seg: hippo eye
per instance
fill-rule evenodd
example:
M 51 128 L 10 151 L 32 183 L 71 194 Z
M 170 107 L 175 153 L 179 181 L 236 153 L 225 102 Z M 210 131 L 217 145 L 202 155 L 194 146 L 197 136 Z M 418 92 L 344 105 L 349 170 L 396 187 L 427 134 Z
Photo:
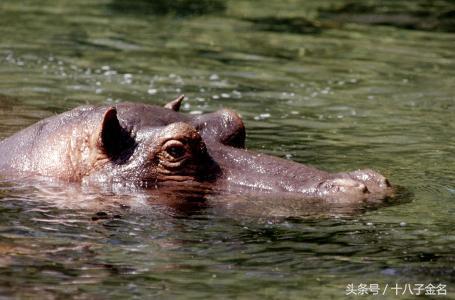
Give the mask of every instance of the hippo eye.
M 184 144 L 183 144 L 179 141 L 174 140 L 166 143 L 164 147 L 165 151 L 168 155 L 174 159 L 178 159 L 183 157 L 186 153 L 186 150 Z
M 181 147 L 173 146 L 171 147 L 170 147 L 166 150 L 168 154 L 175 158 L 179 158 L 183 156 L 185 153 L 185 149 Z

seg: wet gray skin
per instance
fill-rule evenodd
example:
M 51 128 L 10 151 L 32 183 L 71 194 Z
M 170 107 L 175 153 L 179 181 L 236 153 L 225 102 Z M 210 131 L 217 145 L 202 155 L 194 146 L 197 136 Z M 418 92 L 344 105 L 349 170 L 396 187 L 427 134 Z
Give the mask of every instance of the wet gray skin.
M 224 192 L 241 191 L 259 193 L 275 193 L 349 203 L 373 199 L 382 199 L 392 194 L 391 186 L 386 178 L 373 170 L 361 170 L 333 174 L 308 166 L 287 160 L 245 150 L 245 129 L 241 118 L 234 112 L 226 109 L 199 116 L 184 115 L 178 112 L 183 95 L 163 107 L 134 103 L 123 103 L 112 106 L 82 106 L 62 114 L 45 119 L 0 142 L 0 172 L 16 178 L 35 176 L 57 178 L 63 181 L 78 182 L 89 185 L 99 184 L 106 185 L 125 184 L 143 188 L 156 188 L 167 186 Z

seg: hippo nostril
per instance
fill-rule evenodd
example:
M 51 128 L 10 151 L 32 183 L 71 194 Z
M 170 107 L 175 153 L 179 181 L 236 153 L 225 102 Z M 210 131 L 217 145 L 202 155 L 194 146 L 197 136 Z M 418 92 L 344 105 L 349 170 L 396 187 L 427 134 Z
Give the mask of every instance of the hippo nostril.
M 362 183 L 359 184 L 359 189 L 360 189 L 362 193 L 370 193 L 366 185 Z
M 377 185 L 382 188 L 392 187 L 391 186 L 391 185 L 388 179 L 382 176 L 378 176 L 375 181 L 376 181 Z
M 384 178 L 384 183 L 383 184 L 387 187 L 391 187 L 391 185 L 388 179 L 386 178 Z

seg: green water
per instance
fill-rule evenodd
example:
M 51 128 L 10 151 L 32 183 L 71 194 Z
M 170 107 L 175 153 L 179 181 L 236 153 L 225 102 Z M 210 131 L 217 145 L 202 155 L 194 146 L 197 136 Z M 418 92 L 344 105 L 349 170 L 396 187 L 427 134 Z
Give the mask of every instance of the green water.
M 406 187 L 407 199 L 396 199 L 399 204 L 347 215 L 335 212 L 311 217 L 304 208 L 293 207 L 276 214 L 281 200 L 248 205 L 233 211 L 224 206 L 180 207 L 148 204 L 144 194 L 120 195 L 82 191 L 76 186 L 34 186 L 2 181 L 0 191 L 0 293 L 2 298 L 77 299 L 175 298 L 304 299 L 354 298 L 345 294 L 347 284 L 379 284 L 381 291 L 388 285 L 389 289 L 381 298 L 398 298 L 390 287 L 429 283 L 446 285 L 448 296 L 435 296 L 439 299 L 454 297 L 455 282 L 455 62 L 453 16 L 454 7 L 451 1 L 381 1 L 348 6 L 342 1 L 189 1 L 123 1 L 106 0 L 22 1 L 4 0 L 0 1 L 0 139 L 36 121 L 82 104 L 133 101 L 162 104 L 183 92 L 188 98 L 182 111 L 195 114 L 213 111 L 225 106 L 241 113 L 247 128 L 247 147 L 333 171 L 370 167 L 388 176 L 392 183 Z M 92 204 L 102 206 L 107 216 L 94 209 Z M 409 291 L 401 298 L 413 298 Z

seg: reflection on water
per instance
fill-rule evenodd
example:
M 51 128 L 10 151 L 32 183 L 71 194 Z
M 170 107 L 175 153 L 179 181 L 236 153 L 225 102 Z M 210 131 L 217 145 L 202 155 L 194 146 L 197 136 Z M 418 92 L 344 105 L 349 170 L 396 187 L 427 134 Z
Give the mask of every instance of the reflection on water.
M 161 104 L 183 92 L 189 98 L 182 107 L 185 113 L 199 114 L 227 106 L 239 112 L 247 125 L 247 147 L 333 171 L 370 167 L 387 175 L 393 183 L 406 187 L 393 204 L 376 207 L 323 207 L 318 203 L 240 195 L 175 197 L 176 194 L 97 190 L 57 184 L 31 184 L 0 181 L 0 294 L 10 297 L 142 298 L 146 297 L 175 298 L 229 297 L 236 298 L 337 298 L 344 295 L 347 283 L 444 283 L 453 291 L 454 275 L 455 147 L 454 96 L 453 6 L 450 1 L 371 1 L 367 4 L 332 1 L 200 1 L 112 1 L 7 1 L 0 2 L 0 139 L 36 121 L 79 105 L 131 101 Z
M 348 2 L 328 9 L 322 9 L 322 19 L 327 19 L 333 22 L 335 21 L 343 23 L 357 23 L 369 25 L 392 26 L 400 28 L 410 29 L 455 32 L 455 7 L 452 1 L 448 0 L 444 0 L 434 5 L 430 2 L 422 0 L 420 1 L 385 1 L 377 3 L 368 3 L 357 1 Z
M 200 15 L 219 12 L 223 12 L 226 9 L 224 1 L 220 0 L 176 0 L 172 1 L 160 0 L 131 0 L 129 1 L 113 0 L 110 6 L 113 10 L 119 13 L 132 13 L 138 15 L 148 14 L 161 15 L 170 14 L 180 16 L 189 16 Z

